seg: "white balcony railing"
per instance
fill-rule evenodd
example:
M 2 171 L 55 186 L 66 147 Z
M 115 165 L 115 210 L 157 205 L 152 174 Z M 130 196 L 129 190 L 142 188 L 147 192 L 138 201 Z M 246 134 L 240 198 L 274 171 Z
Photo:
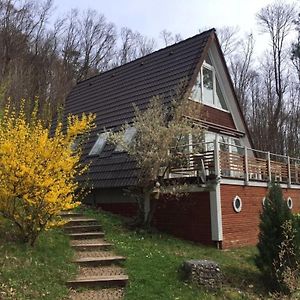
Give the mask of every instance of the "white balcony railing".
M 184 145 L 185 149 L 190 149 L 184 153 L 179 153 L 180 157 L 179 162 L 170 168 L 169 177 L 200 177 L 203 182 L 215 178 L 240 179 L 244 180 L 246 184 L 252 181 L 270 182 L 273 178 L 276 182 L 285 183 L 289 185 L 294 184 L 300 184 L 300 159 L 282 155 L 275 154 L 232 144 L 215 141 L 201 144 L 201 148 L 198 144 L 188 145 Z M 203 149 L 193 152 L 194 147 Z

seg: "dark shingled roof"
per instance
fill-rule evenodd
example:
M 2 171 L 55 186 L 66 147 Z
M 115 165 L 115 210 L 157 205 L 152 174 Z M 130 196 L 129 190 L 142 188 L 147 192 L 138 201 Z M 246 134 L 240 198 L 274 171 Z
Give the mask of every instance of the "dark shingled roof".
M 91 162 L 90 170 L 88 175 L 90 182 L 95 188 L 112 187 L 122 187 L 134 185 L 136 181 L 136 170 L 134 162 L 124 153 L 113 152 L 114 146 L 107 144 L 99 156 L 91 157 L 86 156 L 97 139 L 97 133 L 102 132 L 104 127 L 108 129 L 119 127 L 126 122 L 130 122 L 134 115 L 133 102 L 141 109 L 146 108 L 151 98 L 160 95 L 165 103 L 169 102 L 172 95 L 183 79 L 189 82 L 195 71 L 196 66 L 200 61 L 204 49 L 210 37 L 214 33 L 214 29 L 207 31 L 133 61 L 124 65 L 108 71 L 84 81 L 80 82 L 73 88 L 66 101 L 65 113 L 79 114 L 92 112 L 96 114 L 96 120 L 97 130 L 93 131 L 84 149 L 83 158 L 85 162 Z

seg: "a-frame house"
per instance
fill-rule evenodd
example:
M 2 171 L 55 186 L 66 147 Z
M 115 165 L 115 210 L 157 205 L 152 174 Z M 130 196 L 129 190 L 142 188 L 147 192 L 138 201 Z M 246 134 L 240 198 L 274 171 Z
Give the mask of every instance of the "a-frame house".
M 105 129 L 117 130 L 126 122 L 130 122 L 134 116 L 133 102 L 142 110 L 147 108 L 150 99 L 154 96 L 160 96 L 164 104 L 168 106 L 172 98 L 172 94 L 184 80 L 186 82 L 184 93 L 190 100 L 191 105 L 201 105 L 201 116 L 195 116 L 205 129 L 204 145 L 206 150 L 201 153 L 195 153 L 190 149 L 189 157 L 201 156 L 202 170 L 187 167 L 179 170 L 174 168 L 168 177 L 198 177 L 201 170 L 201 184 L 195 184 L 191 181 L 190 193 L 180 201 L 169 198 L 160 200 L 155 214 L 153 224 L 160 229 L 183 238 L 206 244 L 214 244 L 220 248 L 252 244 L 257 242 L 259 216 L 268 185 L 272 178 L 281 183 L 289 207 L 296 211 L 300 211 L 300 160 L 255 150 L 250 137 L 214 28 L 212 29 L 106 72 L 79 83 L 74 87 L 66 101 L 65 113 L 79 114 L 92 112 L 96 114 L 97 129 L 93 131 L 88 142 L 84 146 L 83 161 L 90 163 L 90 170 L 88 174 L 88 180 L 93 189 L 88 201 L 105 209 L 126 215 L 133 215 L 137 206 L 123 191 L 126 187 L 135 185 L 137 173 L 134 161 L 106 141 Z M 134 136 L 134 129 L 130 128 L 126 134 L 128 141 Z

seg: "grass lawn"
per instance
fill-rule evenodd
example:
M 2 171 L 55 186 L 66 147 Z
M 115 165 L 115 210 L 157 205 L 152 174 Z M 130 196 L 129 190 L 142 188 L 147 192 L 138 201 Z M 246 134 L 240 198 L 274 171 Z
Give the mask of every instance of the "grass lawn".
M 12 225 L 0 219 L 0 299 L 16 299 L 20 300 L 25 299 L 63 299 L 68 292 L 65 283 L 66 279 L 76 272 L 75 266 L 68 263 L 73 254 L 69 246 L 68 238 L 58 230 L 51 230 L 44 233 L 39 237 L 35 248 L 17 242 L 14 234 Z
M 205 247 L 177 239 L 168 235 L 157 233 L 139 233 L 126 229 L 121 218 L 108 213 L 92 211 L 90 208 L 85 211 L 90 215 L 97 218 L 104 227 L 106 238 L 114 243 L 117 253 L 126 256 L 127 260 L 125 264 L 129 277 L 129 284 L 126 291 L 126 299 L 131 300 L 156 300 L 160 299 L 165 300 L 226 299 L 267 299 L 268 295 L 261 282 L 258 271 L 254 264 L 255 247 L 242 248 L 233 250 L 223 251 L 218 250 L 211 247 Z M 225 276 L 225 282 L 221 290 L 214 292 L 209 292 L 190 285 L 180 280 L 178 269 L 182 262 L 187 259 L 211 259 L 218 262 Z

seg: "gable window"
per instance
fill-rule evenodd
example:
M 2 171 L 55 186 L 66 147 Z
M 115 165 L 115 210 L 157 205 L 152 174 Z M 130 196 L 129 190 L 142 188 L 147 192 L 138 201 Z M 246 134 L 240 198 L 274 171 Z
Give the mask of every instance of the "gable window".
M 135 136 L 137 131 L 135 127 L 130 127 L 126 128 L 124 135 L 124 140 L 125 144 L 129 145 L 132 141 Z M 116 152 L 120 152 L 124 151 L 124 150 L 121 145 L 117 145 L 116 149 L 115 150 Z
M 203 101 L 204 103 L 214 105 L 214 74 L 213 69 L 208 66 L 210 65 L 206 65 L 202 67 L 202 76 L 203 80 L 202 81 Z
M 92 156 L 99 155 L 103 149 L 106 143 L 106 139 L 107 139 L 109 133 L 108 132 L 104 132 L 99 135 L 98 138 L 92 148 L 90 152 L 89 151 L 89 156 Z
M 228 110 L 223 93 L 222 92 L 220 84 L 214 67 L 206 62 L 204 62 L 199 73 L 195 84 L 192 90 L 191 97 L 192 100 L 199 102 L 222 109 Z

